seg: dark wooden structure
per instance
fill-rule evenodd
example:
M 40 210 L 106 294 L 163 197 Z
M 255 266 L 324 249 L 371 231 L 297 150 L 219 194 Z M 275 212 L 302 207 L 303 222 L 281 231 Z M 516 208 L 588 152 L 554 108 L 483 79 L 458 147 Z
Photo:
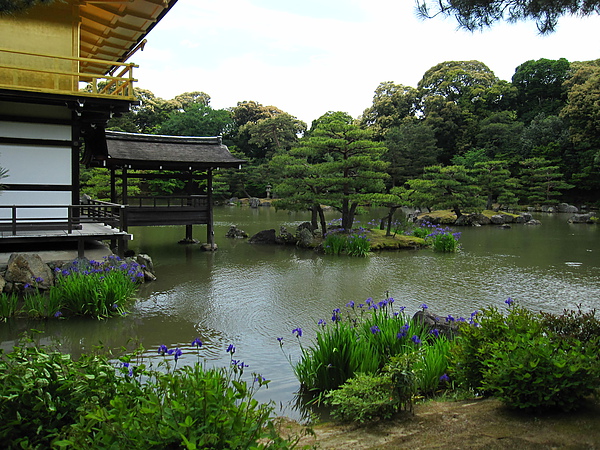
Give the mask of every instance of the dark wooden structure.
M 220 168 L 239 168 L 245 161 L 234 157 L 223 143 L 221 137 L 186 137 L 138 134 L 107 131 L 104 138 L 100 143 L 106 142 L 106 146 L 89 146 L 90 151 L 86 148 L 85 161 L 88 165 L 110 169 L 111 176 L 111 202 L 126 205 L 125 227 L 140 226 L 185 225 L 186 231 L 184 242 L 193 242 L 192 227 L 197 224 L 207 224 L 207 243 L 214 249 L 212 182 L 213 170 Z M 186 183 L 185 195 L 148 197 L 130 196 L 128 190 L 129 180 L 134 178 L 149 180 L 156 179 L 182 180 Z

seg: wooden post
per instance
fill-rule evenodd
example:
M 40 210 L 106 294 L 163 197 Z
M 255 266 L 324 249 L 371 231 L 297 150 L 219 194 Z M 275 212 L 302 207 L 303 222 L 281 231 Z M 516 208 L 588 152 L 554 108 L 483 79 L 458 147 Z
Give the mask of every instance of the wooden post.
M 127 168 L 124 166 L 122 169 L 122 204 L 127 205 L 128 201 L 127 184 Z
M 187 202 L 187 206 L 192 206 L 192 202 L 193 186 L 193 175 L 191 169 L 188 173 L 188 179 L 186 185 L 186 189 L 188 197 Z M 188 224 L 184 227 L 186 227 L 186 232 L 185 241 L 189 243 L 194 243 L 193 236 L 193 224 Z
M 207 229 L 207 242 L 210 246 L 211 251 L 215 250 L 214 232 L 213 223 L 213 214 L 212 177 L 212 168 L 209 168 L 207 172 L 207 193 L 206 191 L 207 199 L 208 212 Z

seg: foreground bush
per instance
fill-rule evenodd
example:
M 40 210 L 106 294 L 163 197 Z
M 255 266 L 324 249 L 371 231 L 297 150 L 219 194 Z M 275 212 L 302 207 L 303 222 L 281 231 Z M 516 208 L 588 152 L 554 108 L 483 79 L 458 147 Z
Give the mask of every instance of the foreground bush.
M 600 382 L 600 361 L 598 354 L 600 339 L 600 327 L 594 313 L 589 314 L 566 312 L 561 317 L 547 313 L 535 314 L 515 304 L 508 298 L 508 312 L 506 316 L 493 307 L 477 315 L 477 326 L 463 326 L 452 350 L 451 369 L 456 381 L 463 387 L 496 397 L 512 408 L 535 410 L 545 408 L 567 411 L 575 409 L 583 404 L 586 398 L 597 392 Z
M 242 379 L 245 364 L 233 360 L 230 369 L 217 368 L 207 369 L 201 364 L 173 369 L 164 363 L 164 371 L 148 370 L 143 364 L 133 365 L 128 356 L 115 366 L 102 356 L 83 356 L 76 362 L 68 356 L 27 342 L 0 357 L 0 440 L 10 449 L 59 447 L 80 449 L 95 448 L 135 449 L 194 448 L 228 449 L 255 448 L 292 448 L 295 444 L 279 437 L 271 416 L 273 411 L 272 406 L 258 403 L 253 397 L 255 390 L 269 383 L 261 376 L 253 373 L 254 381 L 249 384 Z M 162 353 L 168 358 L 172 355 L 176 363 L 181 354 L 181 349 L 165 349 Z M 200 346 L 200 342 L 196 340 L 193 344 Z
M 417 392 L 417 385 L 412 367 L 415 354 L 408 354 L 396 357 L 392 357 L 389 363 L 377 375 L 360 373 L 349 379 L 338 389 L 330 391 L 326 395 L 325 403 L 332 407 L 332 415 L 336 420 L 354 422 L 363 424 L 378 419 L 389 419 L 401 409 L 412 411 L 413 398 Z

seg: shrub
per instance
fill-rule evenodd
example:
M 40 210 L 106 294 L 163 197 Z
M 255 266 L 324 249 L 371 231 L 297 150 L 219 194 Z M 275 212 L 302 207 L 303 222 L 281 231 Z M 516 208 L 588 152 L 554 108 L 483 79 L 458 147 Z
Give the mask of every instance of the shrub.
M 508 298 L 509 311 L 506 317 L 493 307 L 476 316 L 477 323 L 473 325 L 463 325 L 452 350 L 451 367 L 456 380 L 464 387 L 497 397 L 510 407 L 524 409 L 554 408 L 567 411 L 579 407 L 585 398 L 596 391 L 600 378 L 600 361 L 597 356 L 597 350 L 600 340 L 596 335 L 596 323 L 590 314 L 566 312 L 562 317 L 544 314 L 535 314 L 515 304 Z M 585 342 L 578 337 L 585 337 L 589 340 Z
M 0 440 L 11 448 L 50 448 L 53 441 L 70 425 L 77 422 L 83 413 L 95 405 L 107 405 L 114 395 L 118 385 L 123 381 L 113 367 L 104 358 L 86 355 L 75 361 L 68 355 L 42 347 L 35 347 L 30 339 L 24 339 L 11 353 L 0 353 L 0 425 Z
M 206 369 L 200 364 L 185 366 L 172 372 L 150 372 L 145 375 L 150 377 L 145 384 L 133 383 L 124 386 L 107 406 L 98 407 L 73 426 L 66 440 L 79 448 L 137 448 L 141 449 L 186 448 L 235 449 L 257 448 L 259 440 L 264 440 L 263 448 L 291 448 L 292 444 L 279 437 L 271 418 L 272 406 L 258 403 L 253 397 L 255 389 L 268 383 L 258 374 L 250 386 L 240 378 L 243 372 L 237 362 L 234 370 L 219 368 Z
M 545 335 L 524 334 L 511 336 L 509 341 L 497 341 L 491 347 L 491 357 L 484 362 L 485 368 L 483 375 L 483 388 L 499 399 L 509 407 L 521 409 L 555 409 L 570 411 L 580 406 L 585 398 L 597 391 L 600 380 L 600 362 L 597 356 L 597 342 L 593 345 L 583 346 L 581 342 L 576 340 L 564 340 L 556 341 Z
M 332 407 L 332 415 L 336 420 L 354 422 L 363 424 L 378 419 L 390 419 L 399 409 L 412 410 L 412 400 L 416 393 L 415 375 L 412 369 L 414 354 L 409 353 L 401 356 L 392 357 L 389 363 L 377 374 L 369 374 L 359 373 L 354 377 L 348 380 L 338 389 L 327 393 L 325 403 Z
M 564 310 L 561 315 L 541 312 L 541 327 L 559 338 L 573 338 L 581 341 L 585 344 L 593 340 L 600 338 L 600 321 L 596 316 L 596 309 L 584 313 L 581 309 L 579 305 L 577 311 L 571 310 Z
M 259 404 L 253 397 L 257 389 L 269 383 L 261 375 L 253 374 L 253 381 L 249 384 L 242 379 L 245 363 L 233 360 L 230 368 L 205 369 L 201 363 L 176 369 L 177 360 L 181 355 L 181 349 L 164 350 L 165 357 L 173 355 L 176 368 L 171 369 L 167 360 L 159 366 L 164 370 L 148 370 L 141 360 L 134 366 L 131 356 L 123 356 L 120 363 L 112 363 L 104 356 L 83 355 L 76 361 L 69 356 L 42 346 L 36 348 L 29 339 L 0 357 L 0 439 L 8 449 L 69 447 L 74 448 L 131 448 L 135 449 L 192 448 L 230 449 L 245 448 L 292 448 L 296 443 L 280 438 L 271 417 L 272 405 Z M 192 345 L 202 346 L 197 339 Z
M 363 423 L 371 421 L 377 418 L 384 419 L 389 419 L 395 414 L 398 408 L 398 401 L 394 394 L 393 384 L 390 375 L 377 375 L 358 373 L 355 377 L 348 380 L 338 389 L 327 393 L 325 403 L 332 407 L 332 415 L 336 420 Z
M 530 311 L 517 305 L 510 298 L 506 301 L 509 308 L 507 317 L 494 306 L 472 314 L 469 322 L 460 322 L 459 327 L 459 332 L 450 351 L 450 365 L 449 369 L 455 381 L 463 388 L 485 394 L 482 385 L 485 361 L 491 358 L 492 345 L 498 341 L 509 340 L 513 336 L 523 333 L 541 333 L 541 326 Z

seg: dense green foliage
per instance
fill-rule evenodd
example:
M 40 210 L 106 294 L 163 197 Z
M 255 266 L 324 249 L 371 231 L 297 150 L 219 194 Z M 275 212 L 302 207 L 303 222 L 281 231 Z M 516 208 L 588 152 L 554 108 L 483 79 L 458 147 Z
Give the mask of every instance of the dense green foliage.
M 451 368 L 455 380 L 463 386 L 497 397 L 510 407 L 528 410 L 546 408 L 558 409 L 567 411 L 579 407 L 586 398 L 597 392 L 600 380 L 600 361 L 598 357 L 598 346 L 600 342 L 600 323 L 593 312 L 589 313 L 566 311 L 563 315 L 535 314 L 515 304 L 508 298 L 508 314 L 504 315 L 495 308 L 486 309 L 476 315 L 477 326 L 463 325 L 452 349 Z
M 118 363 L 110 362 L 105 356 L 83 355 L 77 360 L 47 347 L 36 346 L 30 339 L 15 347 L 11 353 L 0 353 L 0 438 L 8 449 L 29 448 L 130 448 L 134 449 L 195 448 L 228 449 L 264 448 L 293 449 L 295 443 L 282 439 L 272 419 L 273 406 L 259 403 L 253 398 L 256 390 L 269 383 L 260 374 L 252 374 L 253 380 L 250 384 L 243 379 L 245 365 L 233 359 L 230 368 L 206 368 L 200 363 L 176 369 L 182 350 L 162 347 L 158 351 L 166 357 L 157 370 L 152 370 L 134 356 L 123 356 Z M 202 344 L 197 338 L 192 344 L 199 352 Z M 171 368 L 168 360 L 173 355 L 176 368 Z

